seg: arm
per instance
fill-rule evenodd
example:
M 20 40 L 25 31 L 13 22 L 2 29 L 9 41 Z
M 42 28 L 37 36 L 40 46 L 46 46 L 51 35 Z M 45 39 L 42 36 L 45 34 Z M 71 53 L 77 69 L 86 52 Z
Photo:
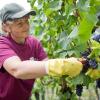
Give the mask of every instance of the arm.
M 71 77 L 74 77 L 80 73 L 83 67 L 82 63 L 75 58 L 59 59 L 53 59 L 46 61 L 32 61 L 28 60 L 26 61 L 22 61 L 18 58 L 20 57 L 14 56 L 12 57 L 11 57 L 6 60 L 5 60 L 3 65 L 6 70 L 12 75 L 17 78 L 22 79 L 31 79 L 43 76 L 47 74 L 53 76 L 58 76 L 67 75 Z
M 19 57 L 15 56 L 14 56 L 12 57 L 11 57 L 5 60 L 3 65 L 7 72 L 8 72 L 13 76 L 20 79 L 31 79 L 44 76 L 45 74 L 46 76 L 46 71 L 44 65 L 45 67 L 45 63 L 46 61 L 44 60 L 47 60 L 47 58 L 43 60 L 45 61 L 33 61 L 29 60 L 25 61 L 21 61 Z

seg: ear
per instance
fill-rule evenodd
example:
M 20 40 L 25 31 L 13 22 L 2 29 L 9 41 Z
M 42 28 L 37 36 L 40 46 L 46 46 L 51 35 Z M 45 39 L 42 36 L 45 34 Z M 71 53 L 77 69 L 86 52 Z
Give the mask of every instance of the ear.
M 2 30 L 5 32 L 9 33 L 10 32 L 10 28 L 8 24 L 6 23 L 2 23 Z

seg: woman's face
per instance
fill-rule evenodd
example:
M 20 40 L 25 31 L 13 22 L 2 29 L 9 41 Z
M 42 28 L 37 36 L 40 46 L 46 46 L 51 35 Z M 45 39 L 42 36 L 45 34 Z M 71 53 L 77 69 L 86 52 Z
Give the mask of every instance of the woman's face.
M 12 22 L 8 24 L 9 28 L 9 31 L 11 32 L 9 32 L 13 37 L 18 38 L 26 38 L 28 36 L 29 32 L 29 20 L 28 22 L 29 16 L 24 16 L 26 17 L 21 17 L 23 18 L 13 20 Z

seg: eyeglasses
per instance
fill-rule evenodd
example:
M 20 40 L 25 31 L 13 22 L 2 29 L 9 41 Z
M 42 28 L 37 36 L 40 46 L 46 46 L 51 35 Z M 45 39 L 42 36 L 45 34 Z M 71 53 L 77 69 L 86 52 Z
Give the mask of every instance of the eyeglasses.
M 14 22 L 23 22 L 28 21 L 29 17 L 30 16 L 26 16 L 18 19 L 14 19 Z
M 23 23 L 28 22 L 29 18 L 29 16 L 26 16 L 18 19 L 14 19 L 13 22 L 16 23 Z
M 24 16 L 24 17 L 16 19 L 10 20 L 12 21 L 6 21 L 9 22 L 10 24 L 14 24 L 12 23 L 17 24 L 21 24 L 29 22 L 29 16 Z

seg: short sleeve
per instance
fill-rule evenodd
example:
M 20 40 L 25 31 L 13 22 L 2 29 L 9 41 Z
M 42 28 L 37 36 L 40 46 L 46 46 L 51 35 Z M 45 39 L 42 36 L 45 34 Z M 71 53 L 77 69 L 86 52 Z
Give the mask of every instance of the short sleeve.
M 0 40 L 0 68 L 1 68 L 3 64 L 6 59 L 12 56 L 16 56 L 16 53 L 12 50 L 10 46 L 4 43 L 3 44 Z
M 36 47 L 36 58 L 40 61 L 48 57 L 47 56 L 47 55 L 40 41 L 38 41 Z

